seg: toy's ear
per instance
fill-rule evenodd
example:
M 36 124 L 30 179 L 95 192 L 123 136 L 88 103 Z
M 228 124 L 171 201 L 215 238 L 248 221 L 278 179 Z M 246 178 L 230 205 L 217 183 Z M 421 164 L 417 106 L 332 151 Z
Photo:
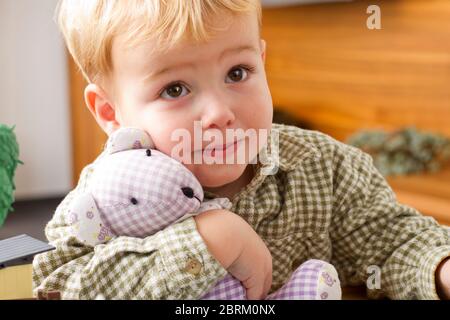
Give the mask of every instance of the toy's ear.
M 154 149 L 154 144 L 151 138 L 147 132 L 138 128 L 124 127 L 115 131 L 109 138 L 106 144 L 105 148 L 106 152 L 110 154 L 122 151 L 134 149 Z
M 71 231 L 73 236 L 86 245 L 93 246 L 111 240 L 113 235 L 110 229 L 106 226 L 102 220 L 98 209 L 94 199 L 91 194 L 87 193 L 76 196 L 73 200 L 69 210 L 69 215 L 68 219 L 71 226 Z

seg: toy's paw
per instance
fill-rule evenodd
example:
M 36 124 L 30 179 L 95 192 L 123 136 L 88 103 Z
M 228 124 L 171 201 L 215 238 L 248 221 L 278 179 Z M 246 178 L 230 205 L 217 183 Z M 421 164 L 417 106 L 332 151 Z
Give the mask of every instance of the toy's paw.
M 228 274 L 214 286 L 211 290 L 201 297 L 202 300 L 246 300 L 246 293 L 245 289 L 239 280 Z
M 111 154 L 122 151 L 136 149 L 150 149 L 154 148 L 154 144 L 150 136 L 144 130 L 137 128 L 128 127 L 124 127 L 115 131 L 109 138 L 106 144 L 105 149 L 108 154 Z
M 110 229 L 104 225 L 101 218 L 93 197 L 89 194 L 78 195 L 74 200 L 69 210 L 69 222 L 71 225 L 72 234 L 80 241 L 87 245 L 94 246 L 97 244 L 106 242 L 112 239 L 112 233 Z
M 340 300 L 342 296 L 340 283 L 336 269 L 330 264 L 324 261 L 312 259 L 304 263 L 296 269 L 287 283 L 277 291 L 268 296 L 267 300 Z

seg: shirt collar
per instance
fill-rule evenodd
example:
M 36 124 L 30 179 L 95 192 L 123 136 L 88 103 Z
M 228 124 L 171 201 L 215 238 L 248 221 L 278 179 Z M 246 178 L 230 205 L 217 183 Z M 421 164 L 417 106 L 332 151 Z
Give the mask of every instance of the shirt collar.
M 296 169 L 304 161 L 310 158 L 320 158 L 320 152 L 314 144 L 305 140 L 299 132 L 304 129 L 298 129 L 294 131 L 283 130 L 286 126 L 274 124 L 271 131 L 265 151 L 267 154 L 267 161 L 258 161 L 258 165 L 267 170 L 271 167 L 275 167 L 282 171 L 288 171 Z M 262 155 L 264 160 L 264 149 Z

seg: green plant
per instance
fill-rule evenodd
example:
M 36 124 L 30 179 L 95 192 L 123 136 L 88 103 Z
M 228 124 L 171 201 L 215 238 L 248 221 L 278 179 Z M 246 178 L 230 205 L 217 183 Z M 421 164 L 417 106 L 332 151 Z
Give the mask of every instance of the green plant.
M 14 193 L 15 187 L 14 180 L 14 176 L 17 165 L 22 162 L 18 159 L 19 153 L 19 149 L 16 137 L 13 131 L 14 127 L 10 128 L 5 125 L 0 124 L 0 227 L 2 226 L 9 211 L 13 211 L 11 206 L 14 200 Z
M 436 134 L 427 132 L 420 132 L 413 127 L 407 127 L 391 133 L 376 130 L 370 131 L 361 131 L 351 136 L 346 142 L 357 147 L 370 154 L 373 158 L 374 164 L 381 173 L 386 176 L 391 175 L 398 175 L 422 172 L 438 172 L 442 167 L 450 158 L 450 139 L 446 137 Z

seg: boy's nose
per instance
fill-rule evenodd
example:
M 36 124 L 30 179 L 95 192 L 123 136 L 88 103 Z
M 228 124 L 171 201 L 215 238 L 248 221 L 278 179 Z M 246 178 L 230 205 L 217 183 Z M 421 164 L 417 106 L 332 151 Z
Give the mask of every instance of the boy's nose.
M 205 128 L 210 129 L 219 129 L 223 127 L 227 127 L 231 125 L 231 123 L 233 122 L 229 121 L 225 124 L 221 124 L 211 123 L 210 125 L 206 126 L 205 127 Z
M 204 110 L 202 118 L 202 123 L 205 129 L 209 129 L 216 128 L 216 129 L 225 128 L 229 126 L 233 123 L 235 119 L 235 115 L 231 108 L 225 104 L 218 102 L 212 103 L 207 104 Z

